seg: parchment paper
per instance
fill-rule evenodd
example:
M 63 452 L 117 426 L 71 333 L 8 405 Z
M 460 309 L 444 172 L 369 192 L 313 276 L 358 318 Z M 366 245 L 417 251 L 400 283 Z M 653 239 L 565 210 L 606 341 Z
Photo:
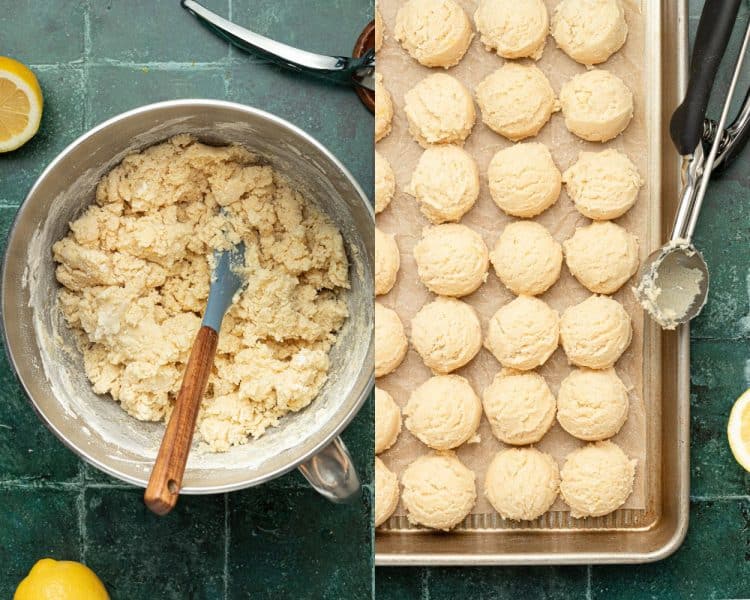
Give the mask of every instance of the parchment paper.
M 394 170 L 398 190 L 390 206 L 377 216 L 377 227 L 395 235 L 401 255 L 401 266 L 394 290 L 376 299 L 399 314 L 410 336 L 410 322 L 420 307 L 434 297 L 419 281 L 412 251 L 428 221 L 420 212 L 415 199 L 404 192 L 422 150 L 408 133 L 408 124 L 403 109 L 405 91 L 435 70 L 420 66 L 392 37 L 399 0 L 378 0 L 386 29 L 386 39 L 376 62 L 393 99 L 395 111 L 391 135 L 377 143 L 377 150 L 388 158 Z M 633 209 L 615 221 L 639 237 L 641 261 L 657 243 L 649 216 L 656 213 L 648 182 L 653 180 L 649 168 L 658 169 L 658 161 L 648 161 L 648 121 L 646 117 L 645 37 L 644 16 L 636 2 L 625 3 L 629 32 L 625 47 L 599 67 L 613 71 L 634 93 L 635 115 L 624 134 L 605 144 L 586 143 L 566 130 L 561 112 L 555 113 L 537 137 L 525 140 L 546 143 L 561 172 L 576 161 L 579 151 L 597 151 L 611 146 L 627 154 L 646 182 Z M 624 304 L 632 318 L 634 333 L 631 345 L 615 367 L 629 391 L 630 409 L 628 420 L 613 441 L 638 462 L 634 490 L 623 508 L 643 509 L 646 505 L 646 419 L 649 412 L 644 402 L 644 316 L 627 283 L 614 297 Z M 477 123 L 464 148 L 474 157 L 480 170 L 481 188 L 479 200 L 460 222 L 481 233 L 490 251 L 504 228 L 512 220 L 493 203 L 486 182 L 487 167 L 495 152 L 512 144 L 484 125 L 477 105 Z M 479 443 L 462 445 L 457 451 L 460 460 L 476 473 L 478 499 L 472 514 L 494 513 L 483 492 L 486 468 L 494 454 L 505 446 L 493 436 L 487 419 L 483 415 Z M 402 408 L 413 389 L 432 375 L 412 348 L 397 371 L 376 381 L 376 385 L 388 391 Z M 447 71 L 473 92 L 479 81 L 502 65 L 505 60 L 484 49 L 476 34 L 469 51 L 459 64 Z M 576 227 L 586 225 L 590 221 L 578 213 L 563 189 L 558 202 L 537 218 L 560 243 L 572 235 Z M 491 266 L 487 282 L 475 293 L 462 299 L 477 309 L 484 333 L 490 316 L 515 296 L 500 283 Z M 550 35 L 538 66 L 548 77 L 557 96 L 564 81 L 586 69 L 557 49 Z M 591 294 L 575 280 L 564 264 L 560 280 L 540 298 L 562 314 L 565 308 L 586 298 Z M 431 451 L 404 428 L 395 446 L 379 456 L 400 478 L 403 469 L 418 456 Z M 466 377 L 480 396 L 501 366 L 484 347 L 473 361 L 455 373 Z M 585 444 L 566 433 L 557 422 L 536 447 L 551 454 L 562 468 L 566 454 Z M 561 381 L 571 370 L 561 347 L 540 370 L 555 396 Z M 473 22 L 476 1 L 458 0 Z M 559 498 L 551 510 L 569 510 Z M 546 0 L 550 15 L 557 0 Z M 405 514 L 401 504 L 394 515 Z

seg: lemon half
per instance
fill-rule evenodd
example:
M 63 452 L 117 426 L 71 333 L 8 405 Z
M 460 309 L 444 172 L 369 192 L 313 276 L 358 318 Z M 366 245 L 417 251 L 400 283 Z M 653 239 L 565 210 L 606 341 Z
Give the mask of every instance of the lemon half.
M 740 396 L 735 403 L 731 411 L 727 431 L 728 439 L 731 450 L 736 460 L 745 470 L 750 471 L 750 388 Z
M 41 89 L 34 73 L 23 64 L 13 59 L 0 56 L 0 152 L 7 152 L 17 149 L 28 141 L 37 132 L 41 119 L 43 107 L 43 101 Z

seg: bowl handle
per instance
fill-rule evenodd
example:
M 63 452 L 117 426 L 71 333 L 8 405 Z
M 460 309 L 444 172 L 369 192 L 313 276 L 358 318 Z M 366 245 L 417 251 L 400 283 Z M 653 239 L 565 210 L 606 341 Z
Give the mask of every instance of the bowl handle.
M 314 489 L 327 499 L 335 503 L 351 502 L 360 495 L 360 481 L 350 455 L 341 437 L 336 437 L 331 443 L 297 468 Z

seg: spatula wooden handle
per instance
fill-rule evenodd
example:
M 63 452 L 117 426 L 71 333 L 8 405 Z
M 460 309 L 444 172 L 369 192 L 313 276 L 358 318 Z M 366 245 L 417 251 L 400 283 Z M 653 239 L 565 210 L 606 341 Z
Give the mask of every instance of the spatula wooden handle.
M 178 395 L 159 450 L 144 496 L 144 502 L 150 510 L 159 515 L 165 515 L 176 505 L 191 445 L 198 412 L 210 375 L 218 342 L 218 333 L 210 327 L 202 326 L 198 332 L 185 371 L 181 388 Z

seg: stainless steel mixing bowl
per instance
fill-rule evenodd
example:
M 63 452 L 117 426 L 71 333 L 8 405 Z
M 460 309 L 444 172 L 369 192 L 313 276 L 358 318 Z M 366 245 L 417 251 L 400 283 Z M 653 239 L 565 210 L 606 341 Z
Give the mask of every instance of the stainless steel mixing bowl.
M 327 384 L 309 407 L 286 418 L 260 438 L 223 454 L 192 452 L 184 479 L 184 493 L 215 493 L 253 486 L 298 467 L 316 489 L 332 500 L 342 500 L 357 494 L 360 485 L 349 455 L 338 436 L 363 404 L 373 384 L 373 307 L 374 215 L 365 193 L 339 161 L 308 134 L 273 115 L 238 104 L 207 100 L 182 100 L 147 105 L 106 121 L 72 143 L 46 168 L 22 204 L 9 235 L 2 276 L 2 318 L 8 356 L 37 413 L 61 441 L 92 465 L 126 482 L 145 487 L 163 430 L 163 424 L 139 422 L 126 414 L 110 397 L 94 395 L 84 373 L 82 359 L 55 303 L 57 288 L 50 246 L 68 233 L 68 226 L 93 200 L 97 181 L 127 155 L 180 133 L 190 133 L 208 144 L 240 143 L 264 158 L 325 211 L 342 231 L 350 262 L 351 290 L 347 293 L 350 315 L 331 353 L 332 365 Z

